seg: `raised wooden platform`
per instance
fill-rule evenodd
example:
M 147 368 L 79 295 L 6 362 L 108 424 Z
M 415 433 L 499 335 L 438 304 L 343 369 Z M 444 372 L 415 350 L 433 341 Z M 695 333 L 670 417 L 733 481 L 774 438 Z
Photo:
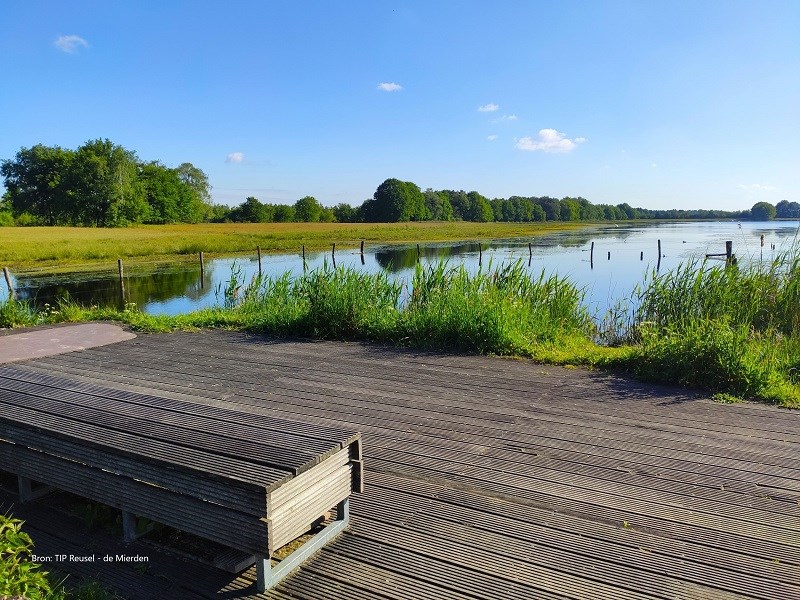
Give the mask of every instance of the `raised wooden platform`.
M 194 334 L 142 335 L 128 342 L 14 365 L 32 373 L 57 374 L 72 380 L 220 408 L 362 431 L 367 469 L 364 493 L 353 497 L 351 528 L 265 597 L 284 600 L 365 599 L 547 599 L 759 598 L 765 600 L 800 599 L 800 413 L 759 405 L 720 405 L 677 389 L 639 384 L 606 374 L 536 365 L 526 361 L 406 352 L 360 344 L 277 342 L 237 333 L 207 332 Z M 119 565 L 75 565 L 119 586 L 130 597 L 152 598 L 155 585 L 171 598 L 254 597 L 253 569 L 238 578 L 178 561 L 142 543 L 134 548 L 151 556 L 147 573 Z M 103 546 L 105 538 L 87 534 L 71 524 L 69 530 L 40 538 L 45 548 Z M 47 528 L 46 499 L 21 508 L 34 537 Z

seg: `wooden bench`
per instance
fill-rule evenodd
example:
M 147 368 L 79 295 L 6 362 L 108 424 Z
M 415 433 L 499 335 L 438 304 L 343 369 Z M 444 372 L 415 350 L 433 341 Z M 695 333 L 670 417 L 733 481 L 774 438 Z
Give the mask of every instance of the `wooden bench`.
M 40 492 L 34 484 L 52 486 L 122 509 L 125 540 L 134 538 L 136 515 L 206 538 L 253 556 L 257 567 L 257 590 L 268 590 L 349 524 L 348 499 L 351 492 L 362 490 L 361 434 L 209 405 L 123 391 L 8 367 L 0 367 L 0 468 L 18 475 L 21 501 L 30 500 Z M 275 550 L 305 533 L 335 506 L 336 518 L 272 569 L 271 557 Z

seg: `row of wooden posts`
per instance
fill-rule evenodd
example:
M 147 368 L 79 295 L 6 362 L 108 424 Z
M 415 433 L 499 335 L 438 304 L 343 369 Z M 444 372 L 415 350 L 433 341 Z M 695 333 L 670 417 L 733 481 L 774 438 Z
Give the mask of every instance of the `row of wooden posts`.
M 726 253 L 712 254 L 705 254 L 706 258 L 725 258 L 727 264 L 736 264 L 736 258 L 732 250 L 733 241 L 726 241 Z M 118 259 L 118 268 L 120 292 L 122 298 L 124 298 L 124 269 L 122 259 Z M 10 298 L 14 299 L 14 291 L 9 270 L 4 266 L 3 271 Z M 204 285 L 204 254 L 201 250 L 199 254 L 200 280 L 201 289 Z M 258 275 L 262 277 L 262 256 L 261 247 L 257 246 Z M 657 242 L 658 253 L 657 269 L 660 269 L 662 254 L 660 238 Z M 595 242 L 592 241 L 590 247 L 590 268 L 593 268 L 594 260 L 594 250 Z M 305 246 L 301 245 L 301 252 L 304 271 L 307 267 Z M 365 265 L 364 252 L 364 242 L 363 239 L 360 243 L 360 251 L 361 263 Z M 332 243 L 332 256 L 333 266 L 336 267 L 336 244 Z M 532 260 L 532 244 L 528 242 L 529 256 L 529 267 Z M 479 243 L 479 265 L 482 265 L 482 245 Z M 417 243 L 417 260 L 421 258 L 421 248 Z M 764 235 L 761 236 L 762 258 L 763 258 Z M 607 251 L 607 260 L 611 260 L 611 252 Z M 643 250 L 640 254 L 640 262 L 644 257 Z M 773 251 L 776 245 L 772 244 Z

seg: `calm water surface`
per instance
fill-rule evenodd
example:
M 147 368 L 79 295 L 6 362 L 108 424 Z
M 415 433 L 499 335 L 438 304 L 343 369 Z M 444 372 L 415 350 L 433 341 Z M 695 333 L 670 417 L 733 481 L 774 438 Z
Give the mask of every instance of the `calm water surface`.
M 778 252 L 789 247 L 797 237 L 799 222 L 722 222 L 645 225 L 605 225 L 590 230 L 559 233 L 537 238 L 482 242 L 482 266 L 499 265 L 510 260 L 523 260 L 534 277 L 543 272 L 568 277 L 586 291 L 586 303 L 593 313 L 602 316 L 609 307 L 628 298 L 639 283 L 658 266 L 657 243 L 661 240 L 661 271 L 672 269 L 684 262 L 713 253 L 725 253 L 725 240 L 732 240 L 735 254 L 742 260 L 770 260 Z M 223 289 L 234 271 L 247 283 L 259 272 L 255 255 L 235 258 L 206 259 L 202 281 L 197 263 L 174 266 L 133 266 L 126 268 L 125 299 L 147 313 L 175 315 L 223 303 Z M 20 276 L 13 282 L 20 298 L 29 300 L 40 307 L 47 303 L 52 305 L 65 294 L 82 304 L 120 306 L 118 275 L 115 271 L 99 274 L 63 274 L 48 277 Z M 335 264 L 370 272 L 387 271 L 391 277 L 410 282 L 417 259 L 417 245 L 366 247 L 363 265 L 357 250 L 337 250 Z M 446 258 L 451 265 L 464 264 L 471 273 L 479 270 L 479 243 L 424 244 L 420 246 L 420 260 L 424 266 Z M 299 276 L 303 271 L 301 254 L 263 255 L 262 268 L 267 276 L 276 276 L 288 272 Z M 306 255 L 309 270 L 331 263 L 331 252 L 315 252 Z M 593 262 L 589 258 L 592 241 L 594 245 Z M 761 234 L 765 240 L 764 248 L 760 244 Z M 3 288 L 0 300 L 8 293 Z

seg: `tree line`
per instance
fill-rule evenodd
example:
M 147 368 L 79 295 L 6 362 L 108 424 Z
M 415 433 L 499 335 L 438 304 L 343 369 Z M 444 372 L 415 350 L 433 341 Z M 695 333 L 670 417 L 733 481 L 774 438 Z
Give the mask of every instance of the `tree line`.
M 0 162 L 0 170 L 6 190 L 0 212 L 20 224 L 71 225 L 110 227 L 141 223 L 203 222 L 213 217 L 208 178 L 202 170 L 186 162 L 175 168 L 169 168 L 157 161 L 146 162 L 139 160 L 135 153 L 106 139 L 90 140 L 75 150 L 39 145 L 21 149 L 14 158 Z
M 475 191 L 420 189 L 415 183 L 392 178 L 381 183 L 372 197 L 355 207 L 344 202 L 329 208 L 310 195 L 291 204 L 264 203 L 251 196 L 235 207 L 211 204 L 209 180 L 203 171 L 186 162 L 173 169 L 155 161 L 143 162 L 134 153 L 105 138 L 87 142 L 75 150 L 39 145 L 21 149 L 14 158 L 0 162 L 0 170 L 6 190 L 0 203 L 0 225 L 21 224 L 108 226 L 122 226 L 139 223 L 256 222 L 349 222 L 464 221 L 486 222 L 607 221 L 642 219 L 747 219 L 800 218 L 800 204 L 783 200 L 776 205 L 761 201 L 745 211 L 655 209 L 635 208 L 627 204 L 593 204 L 583 197 L 516 196 L 490 199 Z
M 521 197 L 489 199 L 475 191 L 434 190 L 429 188 L 423 191 L 414 183 L 391 178 L 381 183 L 373 196 L 357 207 L 342 203 L 330 208 L 322 206 L 314 197 L 303 198 L 294 205 L 261 204 L 256 198 L 250 197 L 243 204 L 218 214 L 218 220 L 238 222 L 277 222 L 300 221 L 348 222 L 452 221 L 456 220 L 482 222 L 609 221 L 644 219 L 737 219 L 770 220 L 774 218 L 800 218 L 800 204 L 784 200 L 774 206 L 766 202 L 758 202 L 750 210 L 732 211 L 697 209 L 692 210 L 635 208 L 626 203 L 616 204 L 593 204 L 584 198 Z

